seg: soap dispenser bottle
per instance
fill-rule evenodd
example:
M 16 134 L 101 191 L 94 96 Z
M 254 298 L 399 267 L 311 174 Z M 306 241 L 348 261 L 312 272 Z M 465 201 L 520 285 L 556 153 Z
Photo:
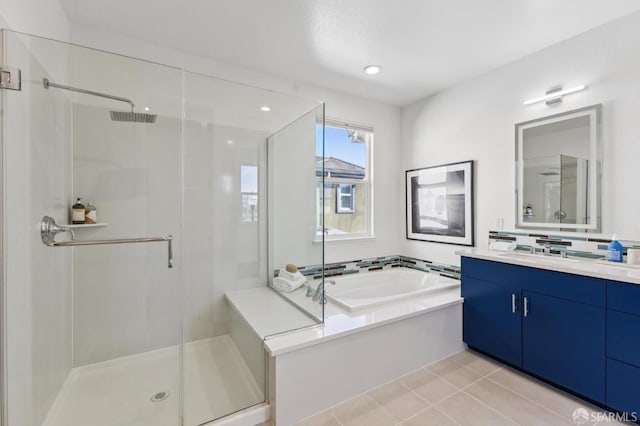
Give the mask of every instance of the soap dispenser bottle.
M 621 243 L 616 239 L 616 233 L 612 237 L 612 241 L 608 244 L 607 257 L 608 261 L 613 262 L 623 262 L 623 247 Z
M 80 197 L 78 197 L 76 203 L 72 205 L 71 212 L 71 216 L 72 224 L 85 224 L 85 207 L 82 203 Z

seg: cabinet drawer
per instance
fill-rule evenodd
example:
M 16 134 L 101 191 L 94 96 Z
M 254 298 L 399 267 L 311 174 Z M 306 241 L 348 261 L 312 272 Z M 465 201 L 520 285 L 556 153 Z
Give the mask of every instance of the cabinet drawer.
M 632 413 L 640 413 L 640 386 L 637 385 L 640 383 L 640 368 L 629 365 L 612 359 L 607 359 L 607 388 L 606 405 L 614 409 L 631 414 Z
M 624 312 L 640 315 L 640 285 L 624 283 L 612 282 L 611 281 L 607 283 L 607 306 L 609 309 L 613 309 Z
M 491 261 L 462 257 L 461 263 L 463 280 L 468 277 L 529 290 L 548 295 L 600 307 L 605 307 L 606 301 L 606 281 L 600 279 L 578 275 L 563 273 L 531 267 L 520 266 Z
M 640 328 L 640 316 L 633 315 L 611 310 L 607 310 L 607 356 L 614 359 L 621 361 L 640 367 L 640 340 L 638 336 Z

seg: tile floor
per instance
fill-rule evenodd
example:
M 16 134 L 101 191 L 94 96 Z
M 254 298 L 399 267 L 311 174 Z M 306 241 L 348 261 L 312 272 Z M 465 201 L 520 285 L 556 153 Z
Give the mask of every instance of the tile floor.
M 620 423 L 600 418 L 600 422 L 594 417 L 603 410 L 584 401 L 472 351 L 468 350 L 430 365 L 314 415 L 300 422 L 300 426 L 339 426 L 344 425 L 381 426 L 394 425 L 411 426 L 486 425 L 490 426 L 509 425 L 611 425 Z M 588 419 L 577 418 L 573 421 L 574 411 L 580 408 L 593 413 Z

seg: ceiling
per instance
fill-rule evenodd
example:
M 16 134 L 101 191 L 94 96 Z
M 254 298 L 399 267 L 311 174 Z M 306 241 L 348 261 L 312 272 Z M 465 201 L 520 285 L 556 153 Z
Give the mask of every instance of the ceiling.
M 639 0 L 291 0 L 61 0 L 71 22 L 181 50 L 190 53 L 292 80 L 402 106 L 513 61 L 553 44 L 640 9 Z M 384 70 L 377 76 L 366 76 L 361 68 L 369 64 L 381 64 Z

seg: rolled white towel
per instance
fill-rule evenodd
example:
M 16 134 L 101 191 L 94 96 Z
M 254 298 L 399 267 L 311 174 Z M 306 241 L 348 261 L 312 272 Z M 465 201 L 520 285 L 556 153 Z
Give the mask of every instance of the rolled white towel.
M 291 292 L 297 289 L 303 285 L 306 281 L 305 277 L 301 275 L 297 280 L 289 280 L 283 277 L 278 276 L 274 278 L 273 283 L 273 287 L 277 290 L 283 292 Z
M 285 278 L 286 279 L 290 281 L 296 281 L 300 279 L 300 278 L 304 276 L 298 271 L 294 272 L 294 273 L 290 272 L 283 268 L 279 272 L 279 277 Z

